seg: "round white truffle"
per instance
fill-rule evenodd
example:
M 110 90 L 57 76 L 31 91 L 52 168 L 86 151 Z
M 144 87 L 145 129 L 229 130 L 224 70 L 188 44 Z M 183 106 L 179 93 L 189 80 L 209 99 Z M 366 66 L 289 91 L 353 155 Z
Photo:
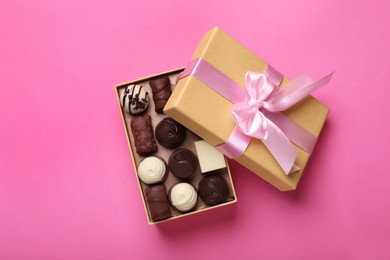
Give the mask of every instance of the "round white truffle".
M 144 158 L 139 164 L 137 173 L 142 182 L 148 185 L 158 183 L 163 181 L 165 176 L 167 172 L 166 164 L 163 160 L 159 158 L 154 156 L 149 156 L 151 157 Z
M 190 184 L 182 182 L 175 185 L 170 191 L 170 201 L 173 207 L 182 212 L 185 212 L 190 210 L 194 208 L 197 202 L 197 192 L 195 188 Z
M 141 85 L 131 84 L 133 85 L 126 86 L 120 93 L 120 100 L 122 108 L 128 113 L 132 115 L 138 114 L 141 113 L 146 110 L 149 104 L 149 94 Z

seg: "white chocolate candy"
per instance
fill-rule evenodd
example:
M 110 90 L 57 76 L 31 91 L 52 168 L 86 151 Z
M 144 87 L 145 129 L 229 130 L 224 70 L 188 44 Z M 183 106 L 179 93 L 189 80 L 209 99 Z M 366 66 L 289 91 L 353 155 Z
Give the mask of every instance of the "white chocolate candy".
M 138 167 L 138 175 L 142 182 L 149 185 L 161 182 L 163 180 L 166 173 L 166 166 L 164 162 L 164 161 L 157 157 L 151 156 L 146 158 L 141 161 Z
M 180 211 L 184 212 L 193 209 L 197 202 L 197 192 L 193 186 L 187 183 L 182 182 L 177 184 L 171 189 L 170 194 L 170 199 L 172 206 L 173 206 Z
M 120 98 L 121 105 L 124 110 L 128 113 L 132 115 L 138 114 L 141 113 L 146 110 L 149 104 L 149 94 L 142 86 L 133 84 L 128 86 L 121 91 Z
M 202 174 L 203 173 L 204 173 L 224 168 L 226 168 L 226 162 L 223 154 L 214 147 L 203 140 L 195 142 L 195 145 Z

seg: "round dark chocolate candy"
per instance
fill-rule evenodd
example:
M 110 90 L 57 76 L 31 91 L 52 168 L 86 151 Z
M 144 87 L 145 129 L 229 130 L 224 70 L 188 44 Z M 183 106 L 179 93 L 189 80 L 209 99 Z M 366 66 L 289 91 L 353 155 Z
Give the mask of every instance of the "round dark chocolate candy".
M 175 150 L 171 155 L 169 159 L 168 165 L 171 172 L 177 177 L 181 179 L 186 179 L 191 178 L 197 168 L 198 164 L 198 160 L 196 156 L 193 152 L 189 150 L 184 148 L 180 148 L 180 149 Z
M 224 178 L 222 176 L 213 174 L 215 175 L 209 175 L 203 178 L 200 182 L 198 188 L 198 192 L 202 200 L 208 205 L 213 206 L 211 205 L 216 205 L 224 202 L 227 200 L 229 193 L 229 188 L 228 184 Z
M 155 132 L 156 138 L 159 143 L 166 148 L 171 149 L 177 148 L 179 146 L 183 143 L 186 137 L 186 128 L 171 118 L 167 117 L 160 121 L 156 127 Z

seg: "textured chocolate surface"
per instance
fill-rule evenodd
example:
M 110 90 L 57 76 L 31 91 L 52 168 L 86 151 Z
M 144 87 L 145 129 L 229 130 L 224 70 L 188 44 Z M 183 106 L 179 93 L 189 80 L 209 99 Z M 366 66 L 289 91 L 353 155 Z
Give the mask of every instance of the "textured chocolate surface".
M 192 210 L 196 207 L 198 199 L 198 195 L 195 186 L 190 183 L 185 182 L 181 182 L 176 184 L 169 189 L 168 194 L 168 199 L 173 208 L 177 211 L 181 213 L 184 213 Z
M 163 113 L 163 109 L 172 92 L 171 87 L 170 81 L 168 77 L 162 77 L 150 81 L 149 84 L 152 90 L 153 98 L 155 106 L 155 112 L 158 113 Z
M 216 205 L 224 202 L 227 200 L 229 193 L 229 189 L 228 184 L 225 179 L 221 176 L 217 175 L 210 175 L 208 176 L 203 178 L 200 182 L 198 188 L 198 192 L 201 198 L 206 204 L 211 205 Z
M 186 128 L 171 118 L 164 118 L 156 127 L 155 132 L 156 138 L 159 143 L 166 148 L 172 149 L 182 145 L 186 137 Z
M 168 167 L 166 163 L 161 157 L 155 156 L 151 156 L 144 158 L 139 164 L 137 169 L 137 173 L 141 181 L 147 185 L 150 185 L 158 183 L 163 182 L 167 179 L 168 173 Z
M 150 215 L 150 216 L 153 221 L 157 221 L 165 219 L 171 217 L 170 207 L 169 204 L 165 186 L 160 184 L 161 185 L 156 185 L 146 188 L 145 191 L 146 200 Z
M 187 179 L 191 177 L 195 171 L 198 165 L 198 160 L 196 156 L 193 152 L 189 150 L 184 148 L 182 148 L 175 150 L 171 155 L 168 164 L 170 171 L 177 177 L 183 179 Z
M 132 132 L 134 139 L 134 144 L 136 148 L 137 153 L 142 156 L 147 156 L 157 152 L 157 146 L 156 142 L 154 138 L 151 117 L 148 115 L 141 116 L 132 118 L 130 124 Z

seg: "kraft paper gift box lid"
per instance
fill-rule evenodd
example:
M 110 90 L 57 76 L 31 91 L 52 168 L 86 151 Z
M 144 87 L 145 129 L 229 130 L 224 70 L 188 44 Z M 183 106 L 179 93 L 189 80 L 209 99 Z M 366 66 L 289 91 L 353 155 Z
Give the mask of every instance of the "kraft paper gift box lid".
M 212 145 L 217 146 L 226 142 L 235 127 L 235 123 L 231 114 L 232 103 L 192 75 L 188 75 L 179 81 L 165 107 L 164 112 L 204 139 Z M 245 75 L 247 71 L 263 73 L 267 67 L 267 63 L 246 48 L 219 28 L 215 27 L 204 35 L 191 60 L 199 58 L 206 61 L 245 89 Z M 282 191 L 295 190 L 310 156 L 310 154 L 294 144 L 297 154 L 295 164 L 301 169 L 287 176 L 262 141 L 253 138 L 244 153 L 235 160 L 263 179 Z M 316 137 L 318 137 L 325 122 L 329 109 L 313 97 L 309 96 L 282 113 Z M 281 89 L 290 81 L 284 77 L 280 85 Z

